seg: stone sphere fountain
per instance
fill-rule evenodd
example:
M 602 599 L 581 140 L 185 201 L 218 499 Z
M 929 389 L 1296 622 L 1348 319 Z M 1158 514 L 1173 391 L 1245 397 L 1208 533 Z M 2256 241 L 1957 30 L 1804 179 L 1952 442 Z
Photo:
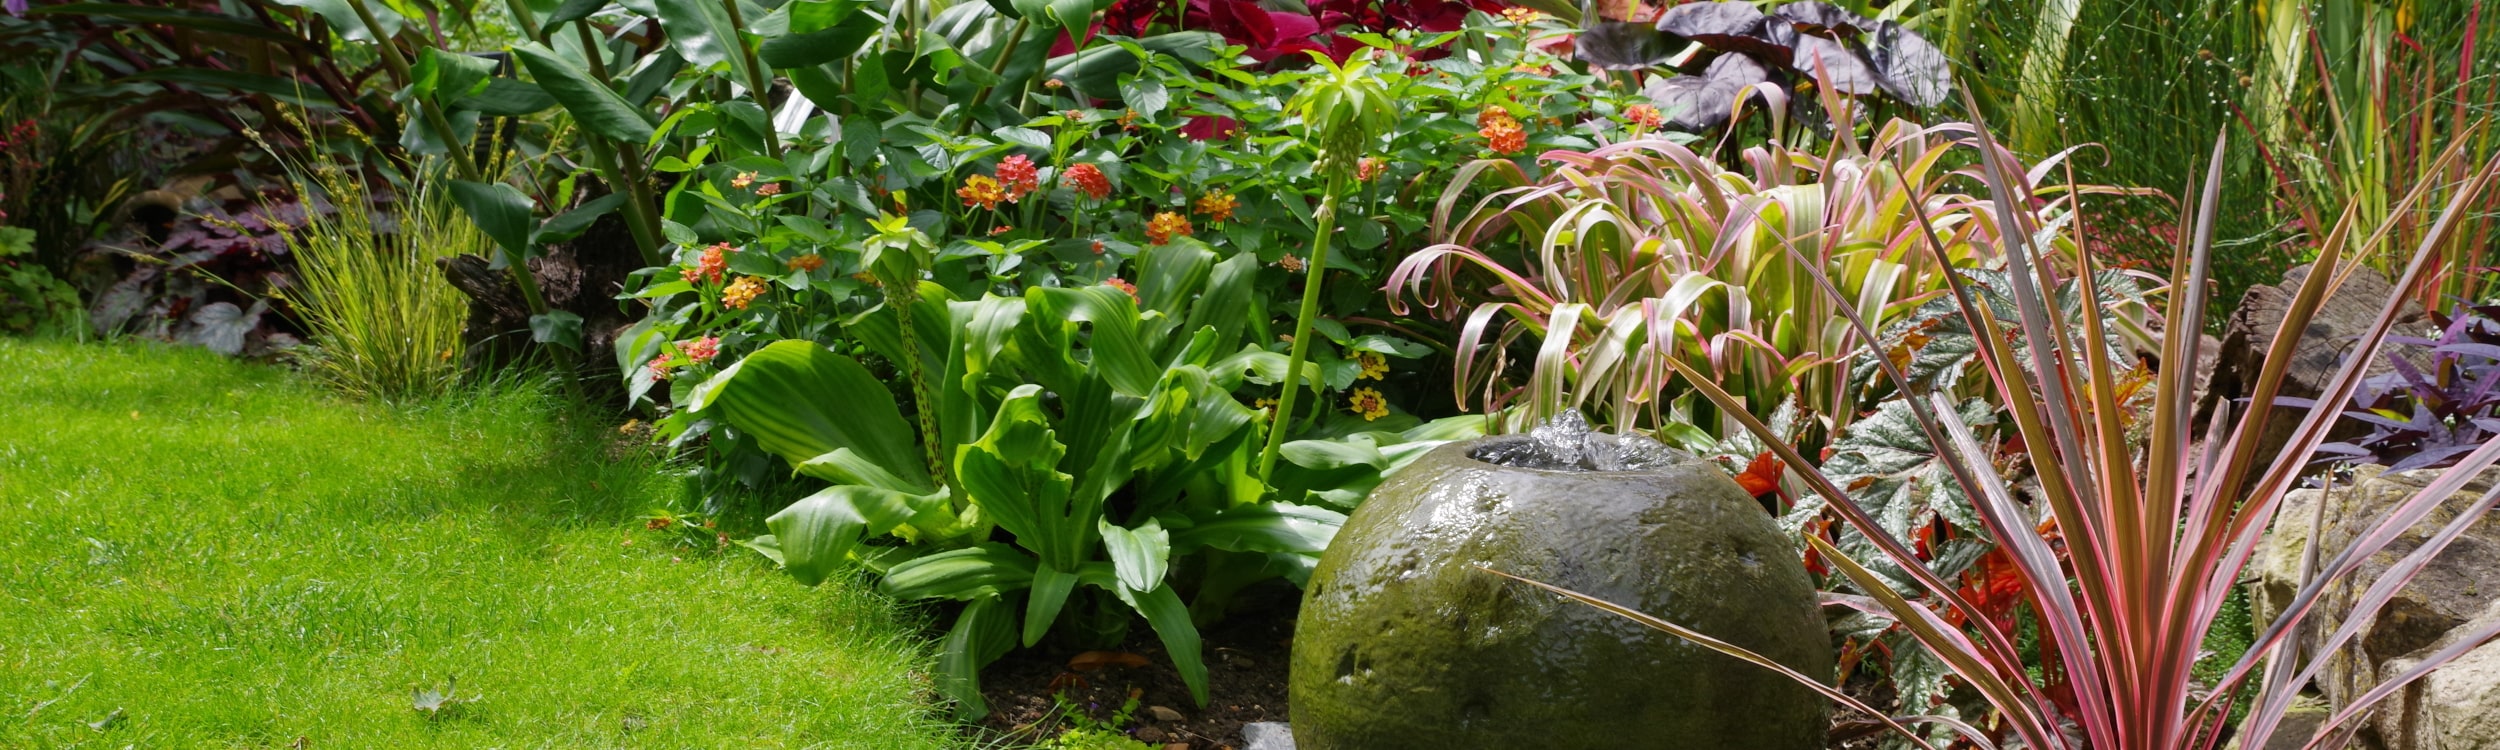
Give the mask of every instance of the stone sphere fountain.
M 1761 507 L 1717 467 L 1646 438 L 1592 433 L 1574 418 L 1524 434 L 1443 445 L 1375 489 L 1320 560 L 1306 590 L 1293 648 L 1290 683 L 1292 729 L 1298 750 L 1673 748 L 1677 750 L 1815 750 L 1824 746 L 1828 708 L 1822 697 L 1782 676 L 1613 614 L 1482 571 L 1489 567 L 1615 602 L 1755 651 L 1809 675 L 1831 675 L 1834 656 L 1816 593 L 1795 549 Z

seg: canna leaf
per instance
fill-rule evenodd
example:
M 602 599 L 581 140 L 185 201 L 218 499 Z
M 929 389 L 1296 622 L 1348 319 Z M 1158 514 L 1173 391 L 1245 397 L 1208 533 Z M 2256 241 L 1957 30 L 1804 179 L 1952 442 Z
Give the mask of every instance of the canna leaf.
M 549 48 L 532 42 L 514 44 L 512 50 L 540 86 L 589 132 L 631 144 L 642 144 L 651 140 L 655 132 L 651 123 L 640 110 L 630 105 L 604 82 L 593 79 L 589 73 Z

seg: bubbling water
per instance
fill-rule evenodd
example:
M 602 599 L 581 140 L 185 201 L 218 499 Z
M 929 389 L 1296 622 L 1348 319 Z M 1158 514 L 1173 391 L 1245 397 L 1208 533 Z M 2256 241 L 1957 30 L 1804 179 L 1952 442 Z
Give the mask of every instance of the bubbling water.
M 1471 452 L 1469 457 L 1482 462 L 1511 467 L 1553 471 L 1594 471 L 1598 472 L 1653 471 L 1666 467 L 1678 458 L 1678 452 L 1653 438 L 1635 434 L 1619 435 L 1595 432 L 1578 411 L 1567 411 L 1531 429 L 1525 437 L 1494 441 Z

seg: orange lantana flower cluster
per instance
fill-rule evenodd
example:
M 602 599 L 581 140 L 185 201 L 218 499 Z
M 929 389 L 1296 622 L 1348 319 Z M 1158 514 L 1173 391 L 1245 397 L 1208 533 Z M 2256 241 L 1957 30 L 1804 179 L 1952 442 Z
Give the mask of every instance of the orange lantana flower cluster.
M 991 176 L 983 175 L 974 175 L 967 178 L 964 185 L 955 192 L 963 201 L 966 207 L 977 207 L 987 210 L 995 210 L 998 203 L 1006 199 L 1006 191 L 1000 182 Z
M 1188 236 L 1193 234 L 1193 229 L 1185 217 L 1175 212 L 1160 212 L 1151 219 L 1146 230 L 1146 235 L 1150 245 L 1165 245 L 1175 236 Z
M 722 293 L 722 303 L 729 308 L 742 310 L 747 308 L 754 299 L 766 291 L 766 287 L 760 278 L 743 275 L 730 284 Z
M 1229 220 L 1238 205 L 1238 200 L 1231 194 L 1219 189 L 1208 192 L 1195 202 L 1195 211 L 1208 217 L 1211 223 L 1221 223 Z
M 1488 107 L 1478 115 L 1479 134 L 1488 140 L 1488 146 L 1498 153 L 1509 154 L 1523 150 L 1526 146 L 1526 135 L 1520 121 L 1499 107 Z
M 681 270 L 681 278 L 690 283 L 718 283 L 722 281 L 726 272 L 726 253 L 732 249 L 728 242 L 722 242 L 706 248 L 698 258 L 696 265 Z

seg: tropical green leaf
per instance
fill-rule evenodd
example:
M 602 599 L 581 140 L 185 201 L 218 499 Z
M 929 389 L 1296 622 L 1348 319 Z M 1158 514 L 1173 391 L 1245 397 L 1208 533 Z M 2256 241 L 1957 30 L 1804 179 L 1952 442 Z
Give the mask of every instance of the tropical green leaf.
M 873 13 L 860 12 L 864 4 L 847 0 L 800 0 L 785 7 L 789 28 L 785 34 L 766 40 L 758 49 L 760 60 L 775 69 L 807 68 L 836 62 L 850 57 L 887 24 Z
M 984 596 L 966 605 L 942 642 L 940 653 L 937 684 L 939 692 L 958 703 L 960 714 L 967 719 L 977 719 L 988 714 L 988 707 L 980 694 L 978 676 L 980 670 L 1003 654 L 1014 645 L 1013 612 L 996 596 Z
M 725 62 L 729 64 L 736 83 L 744 85 L 751 80 L 742 46 L 743 38 L 719 0 L 653 0 L 658 20 L 673 48 L 686 60 L 699 68 L 708 68 Z
M 880 533 L 905 523 L 913 513 L 913 499 L 903 493 L 862 486 L 837 486 L 825 488 L 787 507 L 767 519 L 767 526 L 774 532 L 786 571 L 805 585 L 817 585 L 848 563 L 850 553 L 865 534 Z
M 778 341 L 754 352 L 714 378 L 709 391 L 688 408 L 699 411 L 717 410 L 722 420 L 755 438 L 764 449 L 798 466 L 845 448 L 906 483 L 913 494 L 926 494 L 936 488 L 915 446 L 914 431 L 904 422 L 888 388 L 855 361 L 806 340 Z
M 486 81 L 485 85 L 473 93 L 444 103 L 445 109 L 452 111 L 475 111 L 486 115 L 502 117 L 518 117 L 537 113 L 557 105 L 556 100 L 543 89 L 532 83 L 510 78 L 493 78 Z
M 985 434 L 978 441 L 957 447 L 955 471 L 971 502 L 1047 564 L 1062 570 L 1072 570 L 1091 558 L 1095 519 L 1100 509 L 1100 497 L 1074 490 L 1074 477 L 1057 469 L 1068 449 L 1056 438 L 1041 404 L 1043 397 L 1040 387 L 1028 384 L 1015 387 L 998 407 Z
M 574 119 L 591 132 L 630 144 L 644 144 L 654 136 L 654 128 L 642 111 L 630 105 L 603 81 L 594 80 L 589 73 L 549 48 L 532 42 L 521 42 L 511 48 L 542 89 L 564 107 Z
M 1055 622 L 1080 579 L 1075 572 L 1063 572 L 1044 563 L 1036 567 L 1027 600 L 1027 608 L 1022 635 L 1022 644 L 1028 647 L 1037 644 Z
M 1099 530 L 1121 584 L 1133 593 L 1149 592 L 1163 584 L 1171 551 L 1170 535 L 1155 519 L 1149 519 L 1135 530 L 1121 527 L 1099 518 Z
M 611 4 L 612 0 L 566 0 L 542 21 L 542 28 L 552 29 L 563 24 L 585 19 Z
M 529 197 L 510 185 L 501 182 L 483 183 L 460 180 L 451 183 L 450 188 L 454 199 L 468 214 L 477 227 L 495 241 L 513 263 L 533 256 L 535 247 L 530 241 L 537 224 L 533 211 L 534 205 Z
M 582 347 L 582 320 L 577 314 L 563 310 L 549 310 L 548 312 L 532 315 L 529 320 L 533 342 L 558 345 L 579 352 Z
M 1171 547 L 1175 554 L 1189 554 L 1205 547 L 1240 552 L 1289 553 L 1315 557 L 1326 548 L 1346 520 L 1346 515 L 1320 507 L 1274 502 L 1231 508 L 1172 534 Z
M 882 592 L 897 599 L 914 600 L 938 598 L 968 600 L 1026 588 L 1033 578 L 1038 563 L 1029 555 L 998 543 L 983 543 L 976 546 L 923 556 L 899 563 L 889 569 L 879 587 Z

